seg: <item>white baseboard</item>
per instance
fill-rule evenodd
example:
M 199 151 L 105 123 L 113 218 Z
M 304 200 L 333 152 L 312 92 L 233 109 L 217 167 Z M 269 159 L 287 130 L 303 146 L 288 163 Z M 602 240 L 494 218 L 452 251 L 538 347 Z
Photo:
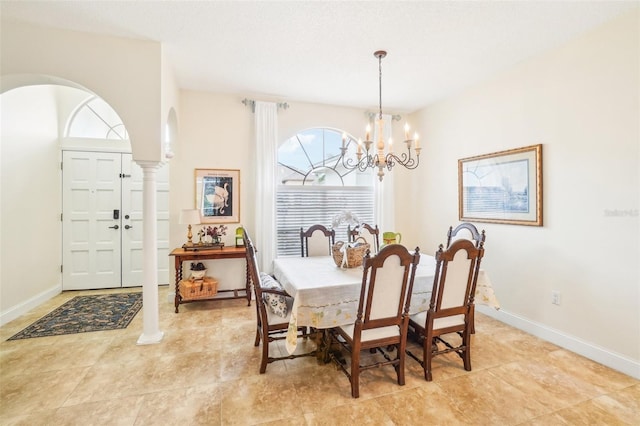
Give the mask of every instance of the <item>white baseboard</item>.
M 502 310 L 498 311 L 487 306 L 480 305 L 476 305 L 475 308 L 479 312 L 507 324 L 580 355 L 637 379 L 640 379 L 640 362 L 610 351 L 610 350 L 598 346 L 544 325 Z
M 25 301 L 5 311 L 0 313 L 0 326 L 5 324 L 19 317 L 59 294 L 62 292 L 62 285 L 56 285 Z

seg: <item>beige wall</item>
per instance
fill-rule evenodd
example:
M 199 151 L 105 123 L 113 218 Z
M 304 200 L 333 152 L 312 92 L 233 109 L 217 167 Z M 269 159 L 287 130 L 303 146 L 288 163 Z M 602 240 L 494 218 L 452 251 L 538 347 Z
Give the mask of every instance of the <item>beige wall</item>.
M 70 31 L 57 30 L 3 21 L 0 27 L 0 50 L 1 56 L 0 73 L 3 77 L 3 86 L 15 76 L 25 80 L 25 76 L 33 76 L 31 83 L 39 83 L 43 76 L 66 80 L 72 84 L 84 87 L 106 100 L 118 113 L 123 120 L 131 138 L 134 160 L 160 161 L 161 157 L 161 120 L 166 120 L 167 105 L 161 110 L 161 88 L 162 55 L 160 43 L 101 36 Z
M 416 207 L 396 212 L 399 229 L 411 232 L 406 244 L 418 243 L 431 253 L 445 240 L 447 227 L 458 223 L 457 198 L 457 160 L 465 157 L 536 144 L 543 143 L 544 227 L 489 224 L 478 224 L 488 232 L 484 264 L 502 306 L 499 318 L 594 357 L 626 366 L 626 371 L 640 375 L 640 354 L 639 205 L 640 107 L 638 14 L 628 15 L 561 47 L 520 65 L 485 83 L 414 114 L 425 137 L 423 163 L 417 173 L 404 180 L 407 190 L 399 194 L 401 205 Z M 561 291 L 561 306 L 551 305 L 551 290 Z M 630 212 L 628 216 L 612 216 L 607 213 L 615 210 Z
M 2 257 L 0 275 L 0 315 L 11 315 L 10 311 L 31 300 L 37 304 L 60 292 L 61 285 L 60 274 L 61 246 L 59 238 L 61 227 L 60 153 L 58 139 L 58 123 L 56 90 L 54 86 L 30 86 L 9 91 L 0 96 L 1 122 L 1 150 L 0 178 L 2 214 L 0 218 L 1 239 L 0 244 Z
M 254 115 L 251 108 L 241 102 L 244 96 L 190 91 L 184 90 L 180 96 L 180 128 L 179 143 L 174 147 L 175 156 L 171 161 L 171 192 L 170 196 L 171 216 L 171 247 L 180 247 L 186 240 L 186 227 L 178 224 L 180 209 L 195 208 L 194 168 L 240 169 L 241 182 L 241 222 L 250 233 L 256 226 L 253 204 L 257 196 L 254 169 L 256 159 L 254 153 L 255 136 L 254 131 Z M 362 109 L 293 102 L 288 109 L 280 109 L 278 115 L 278 137 L 281 142 L 302 130 L 312 127 L 328 127 L 343 130 L 358 135 L 366 127 L 366 117 Z M 208 261 L 208 268 L 225 288 L 241 287 L 244 276 L 244 263 L 235 261 Z M 234 244 L 233 232 L 239 224 L 229 224 L 230 233 L 224 240 L 226 244 Z M 257 99 L 265 101 L 279 101 L 270 99 Z

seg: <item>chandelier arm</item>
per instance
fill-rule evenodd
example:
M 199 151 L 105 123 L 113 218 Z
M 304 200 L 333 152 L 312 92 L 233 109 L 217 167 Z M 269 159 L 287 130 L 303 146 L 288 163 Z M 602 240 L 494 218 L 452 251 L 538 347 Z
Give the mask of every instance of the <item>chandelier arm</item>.
M 364 172 L 373 165 L 373 160 L 372 156 L 368 154 L 364 155 L 361 159 L 357 160 L 351 157 L 347 158 L 345 154 L 346 150 L 341 154 L 341 163 L 345 169 L 350 170 L 358 169 L 360 172 Z
M 388 170 L 390 170 L 397 164 L 401 165 L 408 169 L 415 169 L 419 164 L 419 156 L 413 157 L 412 158 L 410 150 L 408 153 L 402 153 L 399 157 L 392 153 L 386 154 L 385 158 Z

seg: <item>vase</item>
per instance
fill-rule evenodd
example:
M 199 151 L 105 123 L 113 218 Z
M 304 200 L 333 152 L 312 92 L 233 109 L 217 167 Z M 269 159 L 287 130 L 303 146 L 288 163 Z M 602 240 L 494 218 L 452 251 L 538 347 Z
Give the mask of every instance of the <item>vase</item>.
M 192 270 L 191 273 L 191 280 L 203 280 L 206 274 L 206 269 L 202 270 Z

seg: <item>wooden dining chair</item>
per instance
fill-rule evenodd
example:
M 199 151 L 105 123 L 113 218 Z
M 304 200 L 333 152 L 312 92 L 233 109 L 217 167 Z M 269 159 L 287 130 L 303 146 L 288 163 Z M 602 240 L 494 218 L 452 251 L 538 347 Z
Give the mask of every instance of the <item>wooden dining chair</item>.
M 446 247 L 448 248 L 453 241 L 460 239 L 465 239 L 472 240 L 475 246 L 479 247 L 480 243 L 484 244 L 486 237 L 484 229 L 480 233 L 476 226 L 468 222 L 464 222 L 460 224 L 454 229 L 451 225 L 447 234 L 447 242 Z
M 447 249 L 451 244 L 452 242 L 461 239 L 466 239 L 472 241 L 477 248 L 482 242 L 483 246 L 486 240 L 486 235 L 483 229 L 480 233 L 474 224 L 467 222 L 463 222 L 454 229 L 451 225 L 447 234 Z M 471 333 L 475 335 L 475 306 L 472 306 L 471 319 Z
M 301 257 L 322 256 L 326 256 L 331 255 L 331 249 L 335 241 L 335 230 L 326 228 L 325 226 L 319 224 L 315 224 L 306 229 L 302 228 L 300 230 L 301 252 Z
M 374 226 L 364 223 L 360 225 L 356 225 L 352 230 L 349 224 L 347 229 L 349 242 L 353 242 L 359 237 L 363 237 L 371 247 L 375 249 L 376 254 L 379 250 L 379 239 L 380 233 L 379 229 L 377 225 Z
M 432 360 L 434 356 L 454 352 L 461 357 L 466 371 L 471 371 L 471 331 L 475 289 L 481 260 L 484 254 L 484 250 L 482 241 L 477 248 L 471 240 L 461 239 L 453 242 L 449 248 L 444 250 L 441 244 L 436 254 L 436 268 L 429 309 L 427 311 L 412 315 L 409 321 L 409 335 L 416 338 L 423 344 L 422 358 L 408 351 L 408 355 L 420 363 L 423 368 L 425 380 L 432 381 Z
M 358 310 L 355 323 L 334 328 L 329 331 L 332 345 L 339 345 L 351 356 L 350 368 L 346 367 L 335 352 L 330 351 L 329 356 L 350 380 L 352 397 L 359 398 L 359 380 L 361 372 L 370 368 L 393 365 L 395 369 L 399 386 L 405 384 L 404 367 L 410 300 L 416 269 L 420 259 L 419 248 L 412 255 L 403 245 L 391 245 L 384 247 L 376 256 L 371 257 L 369 252 L 364 256 L 363 273 Z M 362 366 L 361 361 L 372 361 Z M 361 351 L 367 351 L 362 359 Z M 395 356 L 391 355 L 395 349 Z M 380 360 L 380 353 L 384 360 Z
M 250 278 L 253 286 L 256 299 L 257 315 L 257 328 L 254 346 L 258 346 L 262 341 L 262 350 L 260 368 L 260 374 L 264 374 L 268 364 L 278 360 L 292 359 L 307 356 L 315 356 L 318 350 L 284 356 L 271 356 L 269 351 L 271 342 L 285 339 L 288 330 L 293 300 L 272 276 L 259 272 L 256 252 L 252 242 L 245 233 L 245 241 Z M 307 327 L 298 327 L 297 338 L 308 338 Z

